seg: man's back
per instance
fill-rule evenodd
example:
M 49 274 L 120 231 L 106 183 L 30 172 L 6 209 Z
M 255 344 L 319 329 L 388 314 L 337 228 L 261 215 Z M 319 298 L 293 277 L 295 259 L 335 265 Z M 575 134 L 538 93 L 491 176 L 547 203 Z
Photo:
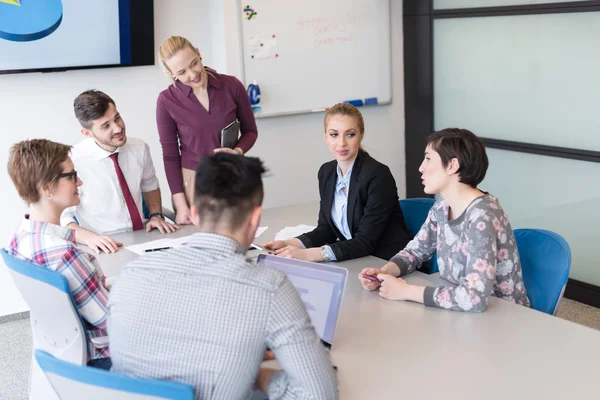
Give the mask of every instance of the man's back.
M 225 236 L 209 233 L 198 233 L 182 248 L 141 257 L 127 265 L 112 291 L 109 322 L 110 345 L 113 361 L 113 371 L 135 376 L 179 381 L 194 385 L 197 399 L 245 399 L 250 395 L 266 346 L 271 348 L 285 371 L 276 373 L 270 380 L 269 398 L 320 399 L 337 399 L 336 379 L 328 356 L 312 326 L 301 299 L 287 277 L 278 271 L 246 261 L 244 248 L 237 242 Z

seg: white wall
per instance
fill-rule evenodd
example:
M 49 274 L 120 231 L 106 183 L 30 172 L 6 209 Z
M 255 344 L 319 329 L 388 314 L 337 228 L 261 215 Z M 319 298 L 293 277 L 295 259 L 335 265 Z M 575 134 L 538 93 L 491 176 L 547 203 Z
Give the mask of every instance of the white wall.
M 29 138 L 47 138 L 72 145 L 81 139 L 80 130 L 72 110 L 73 99 L 85 89 L 94 88 L 105 91 L 115 100 L 127 126 L 128 134 L 146 140 L 150 146 L 163 192 L 163 202 L 170 205 L 170 195 L 162 166 L 161 151 L 155 124 L 155 101 L 158 94 L 168 84 L 159 65 L 144 67 L 88 70 L 46 74 L 24 74 L 0 76 L 0 124 L 5 145 L 0 153 L 0 166 L 7 165 L 8 149 L 12 143 Z M 249 155 L 261 157 L 271 171 L 271 176 L 265 179 L 265 208 L 317 200 L 318 192 L 316 177 L 319 166 L 331 158 L 323 142 L 322 113 L 293 116 L 258 120 L 259 139 Z M 241 76 L 241 60 L 239 48 L 237 0 L 179 0 L 175 8 L 170 0 L 155 0 L 155 44 L 157 49 L 163 39 L 171 35 L 187 36 L 201 51 L 206 64 L 226 73 Z M 404 120 L 402 21 L 401 0 L 392 0 L 392 19 L 393 105 L 364 109 L 366 129 L 364 145 L 372 156 L 389 166 L 396 180 L 401 199 L 405 194 Z M 0 172 L 0 185 L 7 189 L 0 193 L 4 214 L 3 223 L 0 227 L 0 242 L 6 244 L 26 210 L 18 196 L 4 168 Z M 3 264 L 0 268 L 0 316 L 28 310 L 13 284 L 6 268 Z

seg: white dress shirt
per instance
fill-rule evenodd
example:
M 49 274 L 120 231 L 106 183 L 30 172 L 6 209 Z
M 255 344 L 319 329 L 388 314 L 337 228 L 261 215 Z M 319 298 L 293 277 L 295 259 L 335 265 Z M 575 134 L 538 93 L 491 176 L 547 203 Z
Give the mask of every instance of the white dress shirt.
M 123 232 L 132 231 L 132 221 L 122 192 L 113 161 L 108 157 L 112 154 L 98 146 L 93 139 L 88 138 L 73 147 L 70 155 L 79 176 L 84 184 L 79 187 L 80 205 L 65 209 L 61 217 L 61 225 L 65 226 L 72 222 L 78 222 L 80 226 L 98 234 L 109 235 Z M 140 139 L 128 137 L 125 145 L 117 148 L 119 165 L 128 184 L 130 191 L 143 220 L 143 193 L 159 189 L 159 183 L 156 176 L 148 145 Z

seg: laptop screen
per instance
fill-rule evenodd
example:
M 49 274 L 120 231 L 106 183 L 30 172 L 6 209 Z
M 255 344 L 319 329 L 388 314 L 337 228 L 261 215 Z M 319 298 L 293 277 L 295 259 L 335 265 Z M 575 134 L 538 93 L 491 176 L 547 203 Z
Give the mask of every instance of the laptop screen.
M 347 269 L 324 264 L 315 263 L 268 255 L 262 254 L 258 256 L 257 262 L 276 269 L 286 274 L 297 290 L 306 308 L 317 333 L 328 348 L 332 345 L 342 300 L 347 274 Z

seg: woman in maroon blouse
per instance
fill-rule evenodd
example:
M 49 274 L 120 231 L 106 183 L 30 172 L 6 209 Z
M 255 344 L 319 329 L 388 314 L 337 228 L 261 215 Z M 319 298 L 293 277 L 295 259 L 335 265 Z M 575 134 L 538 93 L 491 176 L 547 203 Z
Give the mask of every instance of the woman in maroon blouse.
M 203 65 L 199 50 L 183 37 L 173 36 L 163 42 L 159 51 L 159 56 L 167 73 L 173 80 L 173 85 L 159 94 L 157 105 L 157 125 L 163 152 L 163 159 L 178 224 L 190 224 L 189 208 L 193 201 L 193 196 L 196 167 L 202 157 L 221 151 L 237 154 L 244 154 L 253 146 L 257 138 L 257 130 L 253 112 L 245 88 L 237 78 L 219 73 Z M 221 131 L 236 119 L 240 121 L 240 138 L 234 149 L 221 148 Z

